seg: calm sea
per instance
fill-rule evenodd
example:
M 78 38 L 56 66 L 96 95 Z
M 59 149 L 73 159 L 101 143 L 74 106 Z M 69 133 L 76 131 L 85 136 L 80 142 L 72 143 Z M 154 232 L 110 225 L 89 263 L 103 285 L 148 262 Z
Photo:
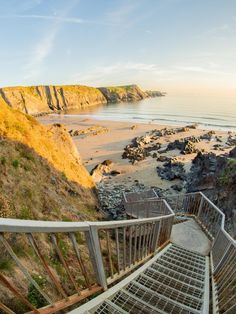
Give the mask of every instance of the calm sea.
M 144 123 L 149 123 L 175 125 L 185 125 L 194 123 L 198 123 L 200 127 L 214 129 L 229 130 L 236 131 L 236 97 L 232 97 L 228 96 L 224 97 L 188 96 L 173 96 L 167 95 L 164 97 L 150 98 L 134 103 L 126 103 L 112 104 L 90 108 L 78 113 L 78 117 L 86 117 L 101 120 L 126 121 Z

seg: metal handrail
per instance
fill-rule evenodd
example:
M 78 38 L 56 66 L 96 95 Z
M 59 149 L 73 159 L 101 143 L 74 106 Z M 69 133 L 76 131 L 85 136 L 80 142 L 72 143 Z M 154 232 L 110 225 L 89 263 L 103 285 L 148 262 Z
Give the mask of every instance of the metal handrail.
M 176 211 L 177 214 L 181 214 L 194 216 L 198 223 L 201 225 L 212 241 L 212 245 L 210 254 L 212 263 L 212 307 L 213 313 L 233 313 L 236 309 L 235 301 L 236 297 L 235 287 L 236 281 L 236 242 L 225 229 L 225 214 L 211 201 L 201 192 L 196 192 L 183 195 L 173 196 L 175 197 L 169 197 L 170 203 L 175 199 L 180 200 L 180 205 L 177 200 Z M 186 208 L 185 203 L 189 206 Z M 189 205 L 193 205 L 192 209 Z
M 157 199 L 155 205 L 164 207 L 166 213 L 161 216 L 153 217 L 146 217 L 135 219 L 116 221 L 99 221 L 71 222 L 25 220 L 0 218 L 0 248 L 5 256 L 10 256 L 23 274 L 28 280 L 30 284 L 45 301 L 49 305 L 41 309 L 37 309 L 28 300 L 24 292 L 19 291 L 3 273 L 0 273 L 0 283 L 10 291 L 28 307 L 34 312 L 43 313 L 54 313 L 59 310 L 67 307 L 97 292 L 102 289 L 106 290 L 108 285 L 122 277 L 134 269 L 140 266 L 156 252 L 163 244 L 169 240 L 172 226 L 175 215 L 168 203 L 164 200 Z M 14 243 L 19 237 L 24 245 L 24 251 L 27 245 L 29 245 L 37 257 L 39 262 L 37 266 L 42 270 L 46 279 L 50 281 L 52 285 L 58 292 L 59 300 L 53 298 L 51 292 L 45 292 L 30 273 L 18 255 L 15 251 L 16 244 Z M 68 293 L 69 287 L 55 275 L 55 269 L 52 271 L 53 266 L 47 256 L 50 252 L 46 253 L 42 251 L 42 237 L 44 237 L 44 241 L 51 239 L 47 244 L 57 257 L 58 261 L 62 266 L 67 277 L 68 282 L 73 289 L 75 294 Z M 79 272 L 83 278 L 85 288 L 79 288 L 75 279 L 76 275 L 74 266 L 72 271 L 68 263 L 67 255 L 61 246 L 61 242 L 68 247 L 72 246 L 73 249 L 70 261 L 74 255 L 73 264 L 77 263 Z M 7 307 L 0 302 L 0 309 Z M 85 265 L 84 254 L 87 256 Z M 78 244 L 78 239 L 83 242 Z

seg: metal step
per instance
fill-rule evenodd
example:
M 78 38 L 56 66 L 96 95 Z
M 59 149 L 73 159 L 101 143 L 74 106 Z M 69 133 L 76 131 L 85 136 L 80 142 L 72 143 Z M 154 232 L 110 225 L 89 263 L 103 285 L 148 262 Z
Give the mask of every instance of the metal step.
M 93 308 L 87 309 L 86 313 L 106 314 L 110 313 L 119 314 L 129 313 L 134 314 L 166 314 L 170 313 L 175 314 L 194 314 L 207 313 L 206 309 L 208 305 L 208 292 L 209 288 L 207 284 L 209 280 L 208 263 L 208 258 L 195 252 L 190 251 L 176 245 L 171 244 L 160 253 L 140 272 L 118 288 L 114 290 L 115 292 L 109 294 L 104 293 L 104 299 L 100 298 L 101 301 Z

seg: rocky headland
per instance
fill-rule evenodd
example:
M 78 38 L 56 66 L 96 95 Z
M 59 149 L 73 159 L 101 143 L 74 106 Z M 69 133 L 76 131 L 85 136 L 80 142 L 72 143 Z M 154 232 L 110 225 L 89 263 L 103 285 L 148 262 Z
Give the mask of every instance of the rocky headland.
M 74 110 L 79 110 L 94 106 L 106 104 L 111 102 L 132 101 L 138 101 L 148 97 L 156 97 L 161 95 L 157 93 L 151 94 L 143 91 L 136 85 L 120 86 L 96 88 L 92 87 L 79 85 L 68 85 L 58 86 L 48 85 L 48 86 L 10 87 L 0 88 L 0 99 L 12 108 L 17 109 L 25 113 L 33 115 L 40 115 L 55 112 L 64 112 Z

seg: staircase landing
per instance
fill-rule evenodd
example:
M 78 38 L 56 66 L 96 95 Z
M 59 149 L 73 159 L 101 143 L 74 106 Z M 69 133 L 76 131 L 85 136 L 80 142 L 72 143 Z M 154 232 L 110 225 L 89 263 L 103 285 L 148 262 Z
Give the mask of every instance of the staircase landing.
M 190 250 L 197 252 L 200 254 L 205 255 L 205 256 L 209 254 L 211 247 L 211 242 L 202 230 L 198 223 L 193 219 L 191 218 L 187 220 L 187 221 L 179 223 L 180 224 L 173 225 L 172 229 L 171 238 L 171 242 L 175 244 Z

